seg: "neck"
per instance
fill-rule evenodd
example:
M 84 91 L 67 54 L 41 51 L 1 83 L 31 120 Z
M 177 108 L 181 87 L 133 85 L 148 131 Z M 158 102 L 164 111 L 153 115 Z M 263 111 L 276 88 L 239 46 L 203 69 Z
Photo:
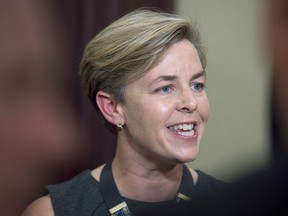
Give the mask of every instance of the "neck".
M 117 157 L 117 153 L 112 164 L 112 170 L 116 185 L 120 193 L 124 197 L 140 201 L 152 202 L 165 201 L 175 199 L 178 191 L 182 176 L 183 170 L 183 164 L 171 165 L 162 165 L 162 166 L 151 164 L 141 163 L 135 160 L 127 158 L 125 159 Z

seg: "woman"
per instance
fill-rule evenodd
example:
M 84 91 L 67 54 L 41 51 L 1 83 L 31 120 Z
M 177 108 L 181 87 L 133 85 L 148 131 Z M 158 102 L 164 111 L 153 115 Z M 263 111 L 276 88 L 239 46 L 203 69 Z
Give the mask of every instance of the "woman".
M 143 214 L 147 215 L 161 212 L 181 201 L 194 199 L 198 193 L 218 187 L 223 183 L 204 173 L 188 168 L 184 164 L 197 158 L 199 146 L 209 114 L 209 106 L 205 88 L 206 79 L 205 66 L 205 57 L 197 29 L 189 27 L 189 23 L 176 15 L 146 10 L 137 10 L 126 15 L 107 27 L 92 39 L 85 49 L 80 71 L 81 78 L 89 98 L 108 129 L 117 135 L 117 148 L 114 160 L 91 171 L 86 171 L 66 182 L 48 187 L 50 195 L 39 199 L 30 205 L 25 212 L 29 215 L 135 215 Z

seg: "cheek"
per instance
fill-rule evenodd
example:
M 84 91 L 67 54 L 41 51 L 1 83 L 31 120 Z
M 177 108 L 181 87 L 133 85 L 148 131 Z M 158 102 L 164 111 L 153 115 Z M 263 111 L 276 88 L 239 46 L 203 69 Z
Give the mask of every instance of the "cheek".
M 126 117 L 132 121 L 131 117 L 134 116 L 133 119 L 138 119 L 137 124 L 145 124 L 145 126 L 152 127 L 159 124 L 159 123 L 162 124 L 165 119 L 169 117 L 171 107 L 168 102 L 156 100 L 149 98 L 150 99 L 143 98 L 142 99 L 137 101 L 137 102 L 132 104 L 131 102 L 129 105 L 129 110 L 127 110 Z
M 154 110 L 158 112 L 159 114 L 163 115 L 167 114 L 166 115 L 170 113 L 169 111 L 172 110 L 171 107 L 171 103 L 166 102 L 168 101 L 164 102 L 166 101 L 162 102 L 156 101 L 155 104 Z
M 144 112 L 147 119 L 149 118 L 151 122 L 154 122 L 154 124 L 161 123 L 159 124 L 163 123 L 169 114 L 170 107 L 169 104 L 162 101 L 156 100 L 149 100 L 145 106 L 143 110 L 142 115 Z M 147 116 L 146 114 L 147 112 Z
M 210 109 L 209 102 L 207 96 L 206 96 L 202 98 L 198 101 L 198 107 L 199 113 L 203 121 L 207 122 L 209 118 L 209 113 Z

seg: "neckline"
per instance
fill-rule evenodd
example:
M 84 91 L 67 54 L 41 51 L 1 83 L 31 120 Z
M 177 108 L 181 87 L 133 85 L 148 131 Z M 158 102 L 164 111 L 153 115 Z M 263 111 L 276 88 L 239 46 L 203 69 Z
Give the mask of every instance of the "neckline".
M 120 214 L 127 215 L 132 215 L 126 202 L 125 203 L 125 198 L 128 202 L 131 201 L 137 203 L 144 204 L 150 202 L 136 201 L 138 200 L 128 199 L 121 196 L 113 177 L 111 165 L 112 165 L 112 161 L 109 161 L 103 168 L 100 175 L 100 180 L 99 182 L 100 186 L 100 190 L 111 215 L 116 215 Z M 183 173 L 180 185 L 177 196 L 174 201 L 174 203 L 177 203 L 185 201 L 189 201 L 192 199 L 195 185 L 193 180 L 192 176 L 188 167 L 184 163 L 183 169 Z M 161 203 L 169 202 L 169 201 L 164 201 Z M 157 204 L 162 202 L 153 202 Z
M 151 202 L 138 200 L 132 199 L 125 197 L 123 197 L 124 200 L 128 202 L 134 203 L 145 204 L 151 205 L 164 204 L 168 204 L 168 203 L 170 204 L 175 203 L 175 199 L 166 200 L 162 201 Z
M 197 186 L 198 188 L 199 181 L 201 182 L 203 172 L 201 170 L 195 169 L 194 170 L 197 174 L 197 180 L 195 184 L 192 176 L 192 178 L 194 186 L 195 187 Z M 84 172 L 88 172 L 89 176 L 93 179 L 93 181 L 99 184 L 100 182 L 100 178 L 99 176 L 99 181 L 93 174 L 92 175 L 93 171 L 92 169 L 88 169 Z M 106 164 L 103 165 L 103 166 L 104 167 Z

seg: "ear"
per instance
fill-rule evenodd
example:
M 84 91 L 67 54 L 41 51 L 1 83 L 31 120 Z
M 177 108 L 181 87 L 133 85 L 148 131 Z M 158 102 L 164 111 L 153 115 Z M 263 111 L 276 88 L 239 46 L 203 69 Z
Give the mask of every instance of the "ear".
M 96 95 L 96 102 L 99 108 L 106 120 L 112 124 L 116 125 L 117 124 L 122 124 L 124 123 L 122 110 L 119 104 L 111 94 L 101 91 L 99 91 Z

